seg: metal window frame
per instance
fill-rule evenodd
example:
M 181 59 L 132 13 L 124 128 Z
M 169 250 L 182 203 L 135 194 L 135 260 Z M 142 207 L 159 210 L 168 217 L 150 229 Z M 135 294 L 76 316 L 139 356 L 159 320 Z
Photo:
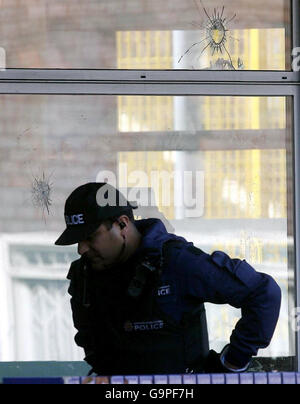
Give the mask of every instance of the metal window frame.
M 189 95 L 224 96 L 292 96 L 294 108 L 293 120 L 294 132 L 294 218 L 295 240 L 296 290 L 296 305 L 300 307 L 300 212 L 298 208 L 300 204 L 300 72 L 278 71 L 199 71 L 177 70 L 132 70 L 56 69 L 9 69 L 0 71 L 0 94 L 28 94 L 83 95 L 164 95 L 185 96 Z M 292 48 L 300 47 L 300 0 L 292 0 Z M 300 371 L 300 332 L 297 332 L 296 343 L 297 367 Z

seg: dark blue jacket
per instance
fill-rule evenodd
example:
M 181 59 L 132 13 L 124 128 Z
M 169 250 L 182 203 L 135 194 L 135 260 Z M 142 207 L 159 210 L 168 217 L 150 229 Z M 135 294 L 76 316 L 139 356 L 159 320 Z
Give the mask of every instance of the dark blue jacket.
M 143 238 L 142 249 L 158 249 L 160 253 L 162 246 L 166 240 L 175 239 L 184 241 L 183 248 L 178 251 L 177 255 L 174 254 L 167 269 L 163 275 L 165 282 L 173 283 L 175 288 L 178 299 L 177 303 L 164 308 L 179 322 L 183 312 L 189 310 L 191 303 L 187 297 L 191 296 L 204 303 L 208 302 L 218 304 L 228 304 L 236 308 L 241 308 L 242 316 L 231 336 L 229 349 L 226 358 L 229 362 L 238 363 L 243 367 L 249 361 L 251 357 L 257 355 L 258 349 L 267 347 L 273 335 L 279 315 L 281 300 L 281 292 L 279 287 L 272 277 L 266 274 L 257 272 L 244 260 L 232 259 L 224 252 L 216 251 L 210 255 L 194 247 L 192 242 L 187 242 L 181 237 L 169 234 L 160 220 L 155 219 L 137 222 L 137 227 L 141 229 L 147 224 L 147 230 Z
M 158 296 L 157 301 L 163 311 L 179 325 L 185 313 L 190 312 L 202 303 L 229 304 L 236 308 L 241 308 L 242 315 L 231 335 L 229 348 L 226 355 L 226 360 L 231 363 L 242 368 L 248 363 L 252 356 L 257 355 L 258 349 L 268 347 L 273 335 L 279 315 L 281 299 L 281 292 L 279 287 L 272 277 L 266 274 L 257 272 L 244 260 L 232 259 L 224 252 L 216 251 L 210 255 L 195 247 L 192 242 L 188 242 L 183 238 L 167 232 L 163 223 L 158 219 L 136 220 L 136 226 L 143 236 L 141 245 L 129 262 L 133 262 L 140 257 L 146 255 L 153 258 L 162 259 L 163 255 L 163 246 L 171 241 L 178 241 L 168 250 L 167 265 L 162 265 L 161 284 L 170 286 L 169 292 L 172 298 L 162 299 Z M 91 330 L 88 318 L 79 304 L 79 295 L 87 292 L 77 293 L 78 285 L 76 271 L 78 266 L 72 265 L 67 278 L 72 280 L 69 291 L 72 296 L 72 306 L 75 326 L 79 331 L 75 338 L 77 343 L 85 348 L 87 356 L 93 349 L 89 334 Z

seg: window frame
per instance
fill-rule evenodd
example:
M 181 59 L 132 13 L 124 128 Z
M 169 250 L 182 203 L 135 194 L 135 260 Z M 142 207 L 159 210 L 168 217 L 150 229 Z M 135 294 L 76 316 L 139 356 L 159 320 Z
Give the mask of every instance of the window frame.
M 158 95 L 241 96 L 291 96 L 293 100 L 293 122 L 294 160 L 293 164 L 294 174 L 293 184 L 294 190 L 294 206 L 295 252 L 295 295 L 296 307 L 300 306 L 300 212 L 297 208 L 300 204 L 300 72 L 282 71 L 199 71 L 177 70 L 129 70 L 57 69 L 7 69 L 0 72 L 0 94 L 16 94 L 95 95 Z M 292 0 L 292 49 L 300 46 L 300 0 Z M 300 334 L 299 330 L 296 334 L 296 350 L 297 370 L 300 371 Z M 18 367 L 19 362 L 15 362 L 10 365 Z M 43 362 L 46 366 L 52 362 Z M 76 362 L 71 362 L 75 366 Z

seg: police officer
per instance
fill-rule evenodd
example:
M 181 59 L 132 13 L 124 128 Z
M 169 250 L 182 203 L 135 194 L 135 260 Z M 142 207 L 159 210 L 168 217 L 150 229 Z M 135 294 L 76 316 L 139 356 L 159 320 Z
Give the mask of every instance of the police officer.
M 118 190 L 106 183 L 89 183 L 81 186 L 71 193 L 65 204 L 65 219 L 67 227 L 55 245 L 67 245 L 78 244 L 78 252 L 81 258 L 72 263 L 68 275 L 74 324 L 78 332 L 75 337 L 76 343 L 85 350 L 85 358 L 96 374 L 161 374 L 193 372 L 218 373 L 246 371 L 252 358 L 260 349 L 268 346 L 274 333 L 280 310 L 281 296 L 280 288 L 269 275 L 257 272 L 244 260 L 232 259 L 224 252 L 216 251 L 210 255 L 197 248 L 183 238 L 167 232 L 161 220 L 155 219 L 134 220 L 133 210 L 136 206 L 128 202 Z M 241 318 L 233 331 L 229 342 L 219 354 L 209 348 L 204 302 L 230 305 L 241 310 Z

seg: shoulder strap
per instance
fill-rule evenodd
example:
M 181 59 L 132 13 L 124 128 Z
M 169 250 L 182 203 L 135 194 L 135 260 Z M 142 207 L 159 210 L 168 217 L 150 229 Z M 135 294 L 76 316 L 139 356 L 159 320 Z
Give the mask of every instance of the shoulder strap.
M 172 253 L 174 253 L 174 248 L 179 250 L 184 244 L 185 243 L 181 240 L 176 239 L 173 239 L 166 241 L 163 246 L 162 251 L 161 264 L 161 268 L 165 263 L 166 265 L 172 256 Z
M 161 274 L 162 268 L 166 263 L 170 257 L 171 247 L 184 243 L 180 240 L 176 240 L 172 239 L 167 241 L 163 244 L 162 253 L 161 257 L 157 259 L 153 260 L 147 256 L 136 266 L 135 274 L 129 285 L 127 292 L 129 296 L 137 300 L 142 294 L 147 282 L 154 273 L 158 279 Z

